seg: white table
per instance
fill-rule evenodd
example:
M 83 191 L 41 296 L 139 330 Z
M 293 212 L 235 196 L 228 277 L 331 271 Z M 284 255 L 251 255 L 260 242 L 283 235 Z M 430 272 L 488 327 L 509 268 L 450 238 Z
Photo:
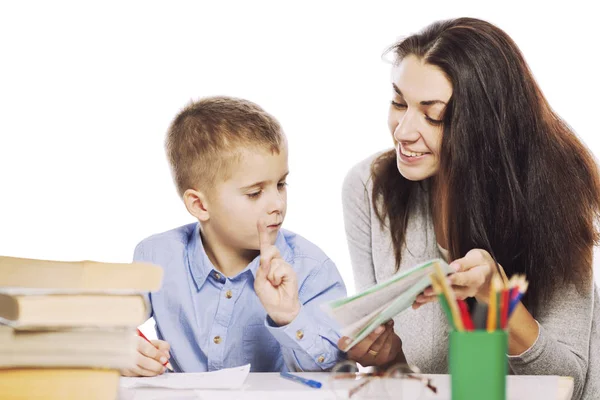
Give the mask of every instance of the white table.
M 119 395 L 119 400 L 148 400 L 152 399 L 195 400 L 216 399 L 220 400 L 245 399 L 249 400 L 260 399 L 297 400 L 304 399 L 315 400 L 328 399 L 335 400 L 336 397 L 329 384 L 329 373 L 301 373 L 297 375 L 322 382 L 324 386 L 320 389 L 315 389 L 281 378 L 278 373 L 250 373 L 242 389 L 236 390 L 218 390 L 202 391 L 144 388 L 130 389 L 121 388 Z M 538 376 L 507 376 L 507 400 L 571 400 L 573 388 L 573 379 L 566 377 Z M 424 399 L 451 400 L 449 375 L 427 375 L 433 379 L 433 384 L 438 390 L 437 395 L 427 391 Z M 414 396 L 407 395 L 401 400 L 413 400 Z M 350 388 L 357 383 L 348 381 Z

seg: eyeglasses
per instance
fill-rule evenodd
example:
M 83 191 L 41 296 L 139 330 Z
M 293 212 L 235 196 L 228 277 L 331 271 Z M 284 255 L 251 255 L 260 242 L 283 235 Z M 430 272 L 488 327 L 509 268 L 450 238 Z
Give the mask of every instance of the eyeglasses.
M 417 367 L 404 364 L 397 364 L 385 369 L 376 369 L 372 372 L 359 372 L 357 365 L 351 361 L 342 361 L 331 370 L 329 386 L 334 392 L 336 399 L 353 399 L 357 400 L 378 399 L 411 400 L 424 399 L 427 391 L 433 394 L 437 394 L 437 388 L 431 384 L 431 379 L 424 376 Z

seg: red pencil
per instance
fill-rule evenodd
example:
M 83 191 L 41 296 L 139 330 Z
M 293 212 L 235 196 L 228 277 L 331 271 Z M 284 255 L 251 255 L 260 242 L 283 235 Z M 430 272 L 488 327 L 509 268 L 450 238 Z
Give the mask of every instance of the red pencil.
M 501 328 L 504 329 L 507 327 L 508 320 L 509 298 L 509 289 L 504 289 L 502 290 L 501 295 L 501 302 L 502 300 L 500 311 L 501 309 Z
M 137 330 L 137 334 L 148 342 L 152 344 L 152 343 L 138 328 Z M 168 361 L 162 365 L 164 366 L 171 371 L 173 371 L 173 369 L 169 361 Z
M 464 326 L 467 331 L 473 331 L 474 329 L 474 324 L 469 313 L 467 305 L 465 301 L 463 300 L 457 300 L 459 307 Z

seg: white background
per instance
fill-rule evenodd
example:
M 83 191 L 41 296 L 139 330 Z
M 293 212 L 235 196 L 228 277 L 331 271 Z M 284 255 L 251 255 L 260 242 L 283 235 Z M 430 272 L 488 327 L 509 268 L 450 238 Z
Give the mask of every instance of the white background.
M 546 2 L 493 2 L 494 6 L 462 1 L 397 1 L 389 2 L 253 2 L 73 2 L 1 2 L 0 7 L 0 255 L 69 260 L 130 261 L 137 242 L 146 237 L 193 221 L 175 192 L 163 149 L 164 135 L 174 115 L 190 100 L 209 95 L 233 95 L 255 101 L 279 119 L 290 140 L 289 212 L 284 227 L 297 232 L 319 245 L 337 264 L 351 293 L 354 287 L 344 234 L 340 196 L 341 184 L 347 170 L 358 161 L 391 144 L 385 118 L 390 97 L 389 66 L 380 58 L 384 49 L 400 37 L 414 32 L 435 20 L 468 15 L 489 20 L 504 29 L 518 43 L 549 102 L 598 156 L 598 99 L 600 83 L 597 73 L 598 15 L 575 1 L 553 5 Z

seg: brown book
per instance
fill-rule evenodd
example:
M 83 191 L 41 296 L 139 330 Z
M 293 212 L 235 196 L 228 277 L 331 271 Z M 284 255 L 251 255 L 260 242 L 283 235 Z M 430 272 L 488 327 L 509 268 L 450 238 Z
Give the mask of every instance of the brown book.
M 58 294 L 42 295 L 28 295 L 25 289 L 19 294 L 6 294 L 0 288 L 0 321 L 18 329 L 56 328 L 67 327 L 90 327 L 137 326 L 143 323 L 147 318 L 146 302 L 141 295 L 95 295 L 91 294 L 67 295 Z
M 120 371 L 105 369 L 10 369 L 8 370 L 0 370 L 0 395 L 3 400 L 29 400 L 34 399 L 59 400 L 114 400 L 118 397 Z
M 134 329 L 74 329 L 35 331 L 17 331 L 7 326 L 0 325 L 0 369 L 26 367 L 90 367 L 120 369 L 131 367 L 135 362 L 137 337 Z
M 161 286 L 163 271 L 161 267 L 146 263 L 106 263 L 90 261 L 71 262 L 30 259 L 0 256 L 0 287 L 19 287 L 87 292 L 118 291 L 133 291 L 146 292 L 158 290 Z

